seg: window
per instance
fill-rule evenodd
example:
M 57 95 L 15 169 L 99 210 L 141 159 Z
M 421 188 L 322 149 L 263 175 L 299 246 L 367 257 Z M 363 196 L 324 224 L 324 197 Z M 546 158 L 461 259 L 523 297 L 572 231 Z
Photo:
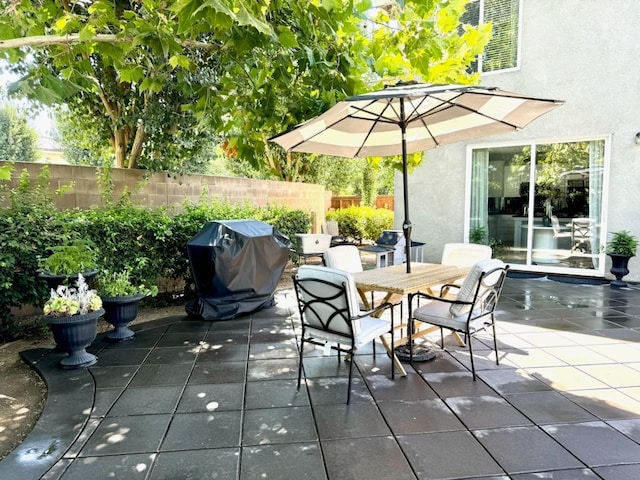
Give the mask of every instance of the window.
M 489 72 L 514 68 L 518 66 L 519 9 L 521 0 L 472 0 L 467 6 L 467 10 L 462 19 L 463 23 L 476 26 L 480 23 L 492 23 L 492 37 L 485 49 L 484 55 L 471 65 L 472 71 Z
M 578 270 L 582 273 L 602 271 L 601 237 L 604 187 L 605 141 L 600 138 L 588 141 L 538 144 L 474 149 L 471 155 L 471 184 L 469 218 L 469 237 L 492 245 L 495 256 L 513 265 L 532 266 L 568 270 Z

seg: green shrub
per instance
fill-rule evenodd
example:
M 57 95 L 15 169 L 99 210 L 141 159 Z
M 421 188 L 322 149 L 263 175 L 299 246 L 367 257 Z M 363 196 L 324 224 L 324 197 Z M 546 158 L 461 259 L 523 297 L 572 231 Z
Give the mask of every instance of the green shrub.
M 394 216 L 393 211 L 386 209 L 378 209 L 373 207 L 363 206 L 353 206 L 342 209 L 340 209 L 327 213 L 327 220 L 337 220 L 340 235 L 353 238 L 360 242 L 364 239 L 375 241 L 381 234 L 383 230 L 388 230 L 393 228 Z
M 99 273 L 97 280 L 97 288 L 100 295 L 104 297 L 123 297 L 143 294 L 149 296 L 155 296 L 158 292 L 157 285 L 149 286 L 143 283 L 139 284 L 133 283 L 130 271 L 126 269 L 115 272 L 105 271 Z
M 173 221 L 164 208 L 149 209 L 125 204 L 73 213 L 76 217 L 76 226 L 82 237 L 88 239 L 96 245 L 97 263 L 99 270 L 117 271 L 130 270 L 134 283 L 147 283 L 154 284 L 160 276 L 172 277 L 173 273 L 167 266 L 175 254 L 168 246 L 171 242 Z
M 469 241 L 470 243 L 486 245 L 487 243 L 487 229 L 483 226 L 475 226 L 470 230 L 469 237 Z
M 60 220 L 55 209 L 49 189 L 49 169 L 44 166 L 35 182 L 25 170 L 20 174 L 18 184 L 15 188 L 9 188 L 8 183 L 0 182 L 0 204 L 6 205 L 0 211 L 0 288 L 0 335 L 7 340 L 14 337 L 13 321 L 9 318 L 11 307 L 18 307 L 28 304 L 42 306 L 47 299 L 49 291 L 46 282 L 37 277 L 40 266 L 39 258 L 50 246 L 63 243 L 68 240 L 68 231 L 65 224 Z
M 26 172 L 21 175 L 19 185 L 12 189 L 0 179 L 0 222 L 0 302 L 0 338 L 6 339 L 19 333 L 10 317 L 10 307 L 28 305 L 42 306 L 49 297 L 47 284 L 37 276 L 45 257 L 52 251 L 59 250 L 58 246 L 77 244 L 78 240 L 89 242 L 94 246 L 96 268 L 101 271 L 117 272 L 128 271 L 135 285 L 155 285 L 159 277 L 185 281 L 187 288 L 185 293 L 190 294 L 191 276 L 186 249 L 186 244 L 208 220 L 253 219 L 265 221 L 290 238 L 294 238 L 295 233 L 308 231 L 311 224 L 310 213 L 277 206 L 257 207 L 249 204 L 237 205 L 219 201 L 209 202 L 204 201 L 197 205 L 187 205 L 178 213 L 166 208 L 148 208 L 136 206 L 126 199 L 110 203 L 106 206 L 83 211 L 76 210 L 56 211 L 49 189 L 48 169 L 44 167 L 36 182 L 32 181 Z
M 53 246 L 49 248 L 52 252 L 48 257 L 44 258 L 43 262 L 43 269 L 47 272 L 54 275 L 66 275 L 70 276 L 79 273 L 85 272 L 94 269 L 96 265 L 94 247 L 92 243 L 85 240 L 75 239 L 69 244 Z
M 626 230 L 621 230 L 623 231 L 612 232 L 612 239 L 607 244 L 607 253 L 629 256 L 635 256 L 639 243 L 636 237 Z

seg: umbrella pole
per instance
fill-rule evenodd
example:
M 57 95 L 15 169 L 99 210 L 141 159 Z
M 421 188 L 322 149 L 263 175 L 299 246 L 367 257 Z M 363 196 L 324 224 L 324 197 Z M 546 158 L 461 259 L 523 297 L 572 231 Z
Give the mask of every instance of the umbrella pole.
M 406 145 L 406 125 L 404 119 L 405 115 L 404 108 L 404 101 L 402 98 L 400 104 L 401 124 L 400 122 L 401 132 L 402 158 L 403 166 L 403 190 L 404 212 L 404 221 L 402 226 L 406 242 L 405 248 L 406 262 L 406 272 L 411 274 L 411 232 L 412 226 L 409 217 L 409 206 L 408 183 L 408 171 Z
M 400 104 L 401 124 L 401 135 L 403 170 L 403 190 L 404 212 L 405 218 L 403 224 L 403 230 L 406 241 L 405 251 L 406 253 L 406 272 L 411 274 L 411 235 L 412 225 L 409 219 L 408 171 L 408 165 L 406 147 L 406 128 L 404 106 L 404 99 L 401 99 Z M 411 295 L 409 298 L 409 311 L 408 328 L 409 341 L 407 346 L 401 346 L 396 352 L 396 356 L 402 360 L 408 360 L 412 365 L 414 361 L 423 361 L 434 360 L 436 353 L 427 347 L 415 345 L 413 340 L 414 328 L 413 320 L 411 317 L 412 312 Z M 406 351 L 408 345 L 408 352 Z

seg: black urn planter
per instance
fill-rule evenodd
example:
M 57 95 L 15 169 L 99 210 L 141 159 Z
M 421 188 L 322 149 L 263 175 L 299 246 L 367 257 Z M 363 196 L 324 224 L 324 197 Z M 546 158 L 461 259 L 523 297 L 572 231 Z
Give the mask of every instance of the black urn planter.
M 107 322 L 114 326 L 114 330 L 107 333 L 106 339 L 111 342 L 120 342 L 132 339 L 135 334 L 127 325 L 137 317 L 138 311 L 138 307 L 140 300 L 146 296 L 146 294 L 136 294 L 138 295 L 109 297 L 102 297 L 103 307 L 105 311 L 104 318 Z
M 68 275 L 57 275 L 44 271 L 40 273 L 39 272 L 38 277 L 46 281 L 49 288 L 55 290 L 60 285 L 75 285 L 78 279 L 78 274 Z M 94 269 L 85 272 L 81 272 L 83 276 L 87 282 L 89 281 L 98 274 L 98 269 Z
M 610 271 L 617 279 L 611 282 L 610 286 L 614 288 L 626 287 L 628 284 L 621 279 L 629 273 L 628 266 L 629 259 L 633 256 L 617 254 L 609 253 L 607 255 L 611 258 L 612 264 Z
M 46 316 L 45 320 L 51 330 L 58 347 L 69 354 L 59 361 L 59 367 L 63 369 L 74 369 L 85 368 L 96 363 L 97 359 L 95 355 L 86 352 L 86 348 L 93 342 L 97 335 L 97 319 L 104 314 L 104 310 L 100 309 L 83 315 L 76 315 L 65 317 Z

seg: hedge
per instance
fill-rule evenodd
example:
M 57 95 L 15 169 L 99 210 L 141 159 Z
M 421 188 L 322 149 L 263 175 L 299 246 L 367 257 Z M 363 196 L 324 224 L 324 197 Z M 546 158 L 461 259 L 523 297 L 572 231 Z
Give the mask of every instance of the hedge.
M 254 219 L 264 221 L 292 239 L 297 232 L 309 231 L 312 216 L 307 212 L 277 206 L 257 207 L 249 204 L 235 205 L 220 201 L 202 202 L 197 205 L 185 204 L 179 212 L 165 207 L 145 208 L 133 205 L 127 200 L 104 207 L 87 210 L 56 210 L 49 192 L 48 169 L 44 169 L 35 183 L 25 171 L 21 175 L 20 186 L 10 190 L 4 183 L 0 185 L 0 240 L 0 320 L 4 324 L 10 315 L 10 308 L 29 304 L 41 307 L 49 294 L 45 283 L 37 278 L 41 260 L 49 254 L 48 247 L 64 244 L 76 238 L 92 241 L 96 250 L 98 268 L 112 271 L 129 268 L 137 281 L 155 281 L 161 277 L 184 281 L 187 286 L 192 284 L 186 249 L 186 242 L 196 234 L 206 221 L 232 219 Z
M 383 230 L 389 230 L 393 228 L 394 219 L 394 215 L 393 211 L 386 209 L 382 209 L 366 206 L 351 206 L 346 208 L 333 211 L 327 213 L 327 220 L 337 220 L 340 235 L 353 238 L 360 242 L 364 239 L 368 239 L 374 241 L 382 234 Z

